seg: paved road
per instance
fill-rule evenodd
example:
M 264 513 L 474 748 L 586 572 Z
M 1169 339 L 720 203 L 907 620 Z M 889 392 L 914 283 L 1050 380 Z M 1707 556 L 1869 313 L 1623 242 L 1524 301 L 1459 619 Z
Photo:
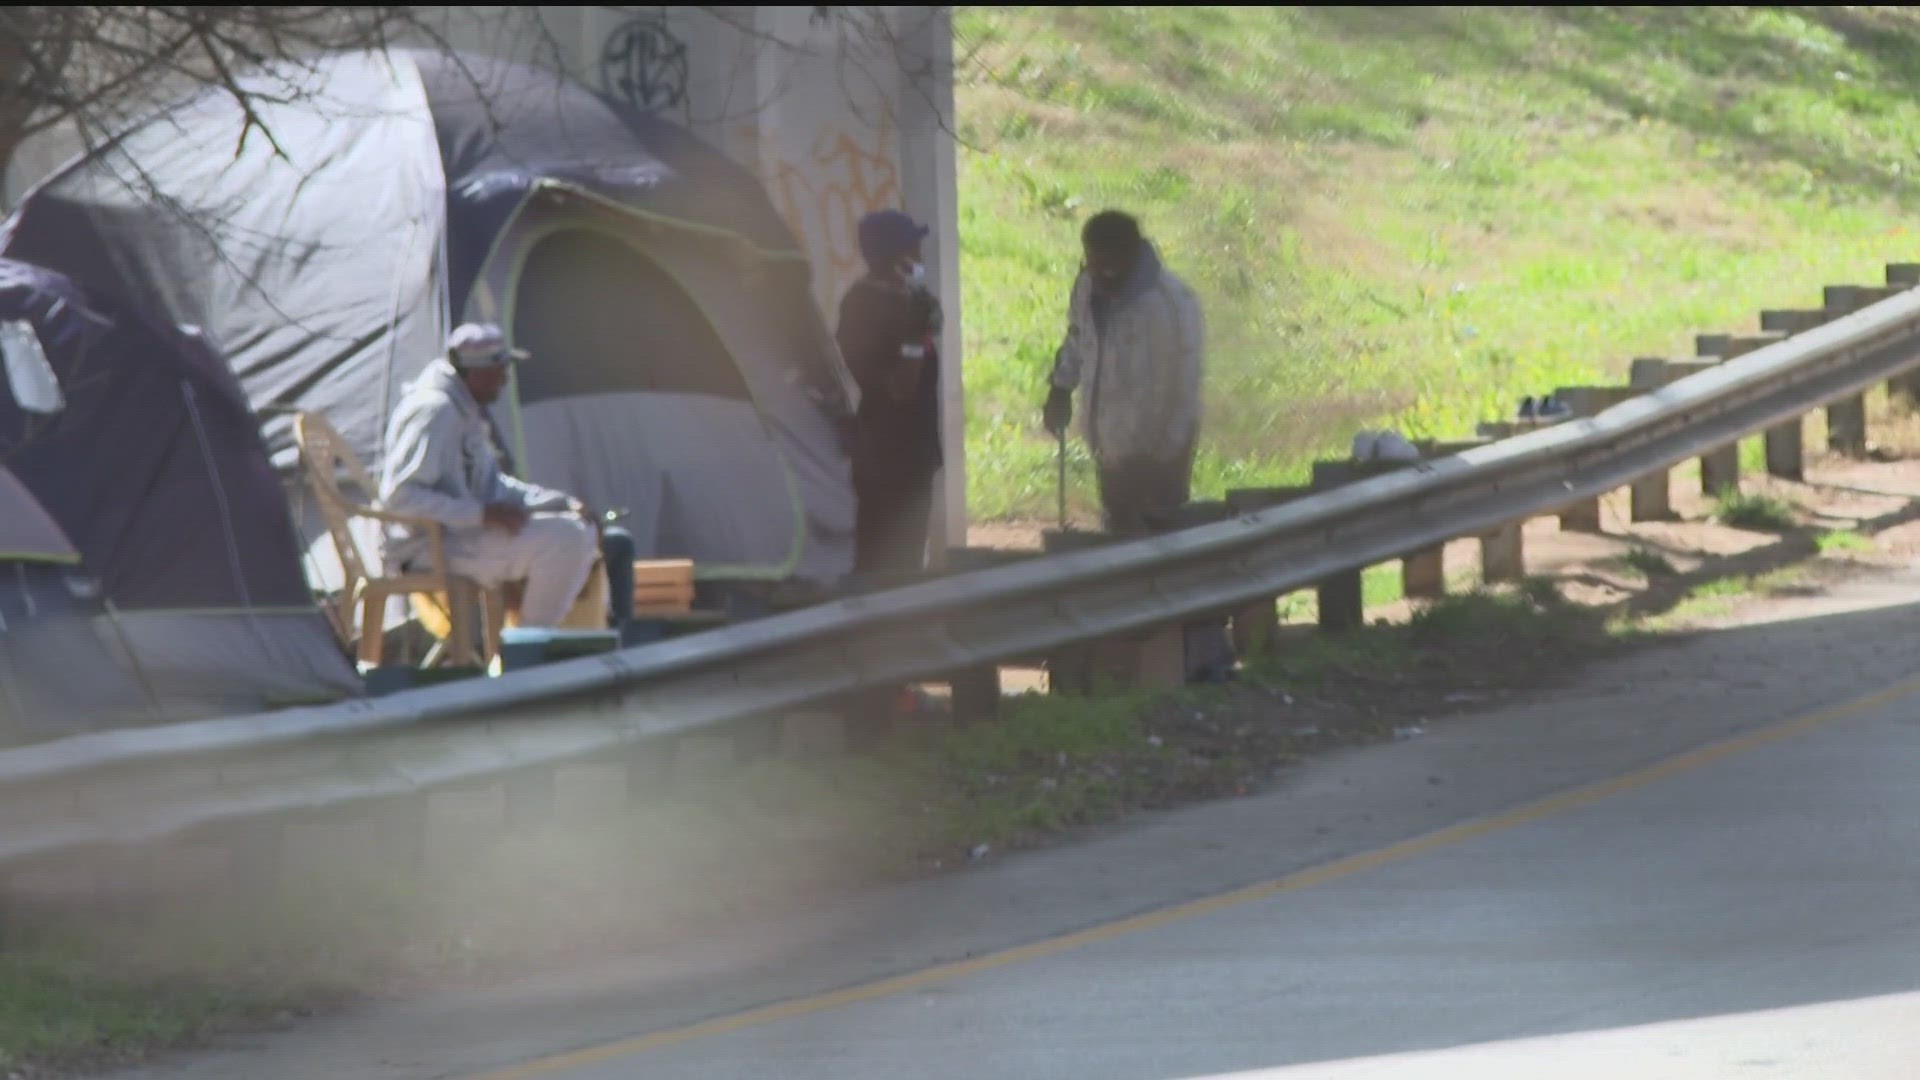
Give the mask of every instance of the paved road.
M 1434 726 L 1425 738 L 1322 758 L 1261 795 L 1146 817 L 1097 839 L 849 900 L 746 938 L 688 942 L 680 954 L 610 959 L 605 971 L 371 1009 L 153 1062 L 139 1079 L 606 1080 L 613 1078 L 1198 1078 L 1269 1069 L 1274 1077 L 1920 1077 L 1920 869 L 1920 693 L 1833 713 L 1833 706 L 1905 684 L 1920 670 L 1920 574 L 1906 573 L 1771 605 L 1772 623 L 1719 633 L 1603 666 L 1573 690 Z
M 1486 830 L 1455 830 L 1194 916 L 1099 933 L 1069 949 L 1032 948 L 983 970 L 902 980 L 892 992 L 848 1004 L 801 1001 L 758 1023 L 727 1022 L 703 1037 L 657 1036 L 647 1042 L 531 1065 L 509 1075 L 587 1080 L 750 1077 L 835 1080 L 1033 1077 L 1054 1080 L 1168 1080 L 1266 1070 L 1273 1077 L 1564 1075 L 1577 1066 L 1593 1076 L 1916 1076 L 1920 1065 L 1920 702 L 1902 699 L 1681 763 L 1690 766 L 1510 814 Z

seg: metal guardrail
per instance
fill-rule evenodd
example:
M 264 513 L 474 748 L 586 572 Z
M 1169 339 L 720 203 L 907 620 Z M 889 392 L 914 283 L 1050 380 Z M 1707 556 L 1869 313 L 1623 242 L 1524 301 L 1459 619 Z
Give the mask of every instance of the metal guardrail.
M 0 752 L 0 860 L 88 844 L 134 842 L 214 821 L 398 795 L 601 754 L 639 742 L 805 705 L 862 687 L 931 676 L 1222 610 L 1562 507 L 1757 433 L 1920 365 L 1920 292 L 1907 292 L 1598 413 L 1231 520 L 1168 535 L 969 573 L 611 654 L 568 661 L 505 676 L 326 707 L 82 736 Z

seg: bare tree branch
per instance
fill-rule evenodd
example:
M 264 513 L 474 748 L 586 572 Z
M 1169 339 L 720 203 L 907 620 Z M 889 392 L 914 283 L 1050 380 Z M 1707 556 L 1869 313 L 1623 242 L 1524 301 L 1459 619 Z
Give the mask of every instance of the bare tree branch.
M 281 152 L 275 133 L 265 129 L 257 104 L 287 100 L 242 74 L 260 68 L 306 63 L 316 54 L 335 50 L 385 49 L 398 40 L 420 37 L 430 10 L 407 6 L 105 6 L 89 7 L 23 6 L 0 8 L 0 170 L 9 165 L 27 139 L 55 129 L 74 130 L 87 144 L 104 139 L 150 109 L 154 102 L 212 89 L 229 95 L 240 107 L 247 121 L 242 141 L 256 130 Z
M 272 148 L 275 157 L 283 161 L 290 160 L 284 149 L 259 115 L 250 96 L 239 84 L 222 54 L 223 41 L 204 22 L 195 21 L 194 35 L 217 75 L 220 87 L 230 95 L 241 110 L 244 120 L 234 151 L 235 160 L 239 159 L 244 152 L 248 135 L 257 128 Z
M 65 133 L 132 197 L 159 210 L 245 280 L 247 259 L 281 240 L 248 225 L 244 207 L 211 205 L 200 193 L 167 191 L 133 153 L 102 154 L 132 132 L 205 93 L 218 93 L 237 105 L 241 124 L 235 155 L 257 130 L 281 162 L 290 162 L 289 151 L 262 115 L 265 106 L 310 105 L 318 113 L 333 116 L 343 107 L 315 90 L 320 56 L 341 51 L 385 52 L 404 45 L 460 59 L 440 24 L 451 18 L 496 23 L 508 46 L 550 61 L 565 54 L 539 16 L 524 8 L 462 9 L 397 6 L 99 7 L 0 7 L 0 177 L 30 138 L 55 131 Z M 491 98 L 469 72 L 484 104 Z

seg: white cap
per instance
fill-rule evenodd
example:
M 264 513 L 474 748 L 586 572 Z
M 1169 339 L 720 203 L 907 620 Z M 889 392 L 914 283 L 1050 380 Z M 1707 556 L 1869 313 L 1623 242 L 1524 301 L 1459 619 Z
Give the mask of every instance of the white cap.
M 447 348 L 458 366 L 465 368 L 479 368 L 499 366 L 526 360 L 531 356 L 525 350 L 508 348 L 505 334 L 498 325 L 487 323 L 467 323 L 456 328 L 447 338 Z

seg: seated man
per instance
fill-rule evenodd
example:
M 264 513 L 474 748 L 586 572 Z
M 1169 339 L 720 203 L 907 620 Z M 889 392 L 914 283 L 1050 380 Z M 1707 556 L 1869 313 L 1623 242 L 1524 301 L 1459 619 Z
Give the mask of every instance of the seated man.
M 385 509 L 441 522 L 449 570 L 487 587 L 525 581 L 519 624 L 529 627 L 554 627 L 564 619 L 581 592 L 599 554 L 596 528 L 585 506 L 577 499 L 512 478 L 500 470 L 485 410 L 506 387 L 510 364 L 529 358 L 523 351 L 508 349 L 501 329 L 490 324 L 465 324 L 449 335 L 446 356 L 434 360 L 404 391 L 386 437 L 379 503 Z M 420 569 L 429 549 L 427 538 L 414 528 L 388 525 L 381 553 L 388 571 Z

